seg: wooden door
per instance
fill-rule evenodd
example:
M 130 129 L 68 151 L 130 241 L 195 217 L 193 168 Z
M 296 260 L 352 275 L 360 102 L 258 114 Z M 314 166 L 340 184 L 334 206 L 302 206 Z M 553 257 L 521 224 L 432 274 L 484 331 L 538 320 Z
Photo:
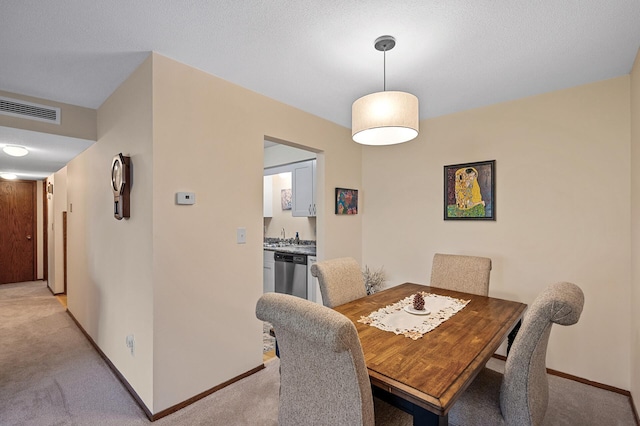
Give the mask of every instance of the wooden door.
M 36 181 L 10 181 L 0 180 L 0 284 L 29 281 L 35 280 L 36 274 L 36 222 Z

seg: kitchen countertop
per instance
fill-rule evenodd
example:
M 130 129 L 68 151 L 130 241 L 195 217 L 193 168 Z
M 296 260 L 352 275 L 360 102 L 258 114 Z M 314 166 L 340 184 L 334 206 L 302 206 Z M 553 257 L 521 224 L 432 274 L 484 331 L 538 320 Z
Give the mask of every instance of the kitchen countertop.
M 264 250 L 287 253 L 292 254 L 300 254 L 310 256 L 316 256 L 316 245 L 295 245 L 295 244 L 279 246 L 271 244 L 264 244 Z

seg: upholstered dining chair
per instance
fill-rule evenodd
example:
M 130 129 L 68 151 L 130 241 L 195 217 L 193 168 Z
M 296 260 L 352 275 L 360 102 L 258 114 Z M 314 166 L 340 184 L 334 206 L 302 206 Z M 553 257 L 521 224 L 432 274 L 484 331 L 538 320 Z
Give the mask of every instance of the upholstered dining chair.
M 258 319 L 272 323 L 276 331 L 280 345 L 280 381 L 279 426 L 318 425 L 375 425 L 374 405 L 370 383 L 361 345 L 355 326 L 347 317 L 327 307 L 291 295 L 275 293 L 266 293 L 257 301 L 256 314 Z M 396 411 L 401 415 L 405 414 L 390 406 L 386 409 Z M 382 414 L 389 419 L 389 410 Z
M 433 258 L 430 286 L 479 295 L 487 296 L 489 291 L 490 270 L 492 266 L 490 258 L 473 256 L 457 255 L 436 253 Z
M 344 304 L 367 295 L 364 280 L 360 266 L 354 258 L 347 257 L 322 261 L 312 265 L 311 270 L 312 276 L 317 277 L 324 305 L 330 308 Z
M 461 396 L 449 413 L 449 424 L 453 426 L 480 425 L 537 426 L 543 423 L 548 403 L 548 383 L 545 360 L 551 328 L 554 323 L 567 326 L 578 322 L 584 305 L 584 296 L 582 290 L 574 284 L 566 282 L 549 285 L 533 302 L 524 316 L 520 330 L 514 341 L 510 354 L 506 361 L 504 375 L 487 368 L 483 369 L 478 376 Z

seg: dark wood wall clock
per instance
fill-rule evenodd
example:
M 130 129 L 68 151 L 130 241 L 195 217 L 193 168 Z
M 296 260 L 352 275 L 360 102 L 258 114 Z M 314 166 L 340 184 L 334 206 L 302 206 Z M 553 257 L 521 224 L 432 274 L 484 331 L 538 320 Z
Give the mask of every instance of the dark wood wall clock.
M 111 174 L 111 181 L 114 198 L 114 217 L 119 220 L 130 217 L 130 190 L 131 184 L 130 157 L 121 155 L 123 153 L 119 153 L 112 159 Z

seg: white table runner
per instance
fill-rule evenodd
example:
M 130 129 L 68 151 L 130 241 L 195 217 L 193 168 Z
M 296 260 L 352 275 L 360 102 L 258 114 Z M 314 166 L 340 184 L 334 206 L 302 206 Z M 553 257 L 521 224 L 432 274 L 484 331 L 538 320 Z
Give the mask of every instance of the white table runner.
M 431 312 L 425 315 L 418 315 L 409 313 L 404 310 L 405 306 L 413 306 L 413 299 L 414 295 L 409 296 L 393 304 L 380 309 L 366 316 L 361 317 L 358 322 L 371 325 L 382 330 L 401 334 L 414 340 L 421 338 L 424 334 L 434 329 L 465 307 L 469 302 L 469 300 L 456 299 L 451 297 L 438 295 L 430 293 L 421 292 L 425 302 L 425 309 Z

